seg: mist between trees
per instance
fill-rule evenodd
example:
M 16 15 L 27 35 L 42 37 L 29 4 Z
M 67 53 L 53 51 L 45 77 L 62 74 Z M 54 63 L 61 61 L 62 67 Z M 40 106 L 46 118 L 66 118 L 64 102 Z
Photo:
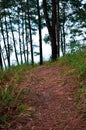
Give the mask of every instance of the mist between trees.
M 1 68 L 5 67 L 6 68 L 11 66 L 11 56 L 14 55 L 14 58 L 17 65 L 25 63 L 29 63 L 34 64 L 34 58 L 35 56 L 39 56 L 39 61 L 40 65 L 43 64 L 43 48 L 45 52 L 47 52 L 47 48 L 43 46 L 44 42 L 47 44 L 50 44 L 51 48 L 51 55 L 50 57 L 52 61 L 54 61 L 60 57 L 62 55 L 64 56 L 68 51 L 72 53 L 79 49 L 84 45 L 85 47 L 86 37 L 86 29 L 85 31 L 86 25 L 86 3 L 82 0 L 42 0 L 40 3 L 40 0 L 8 0 L 10 1 L 5 0 L 1 0 L 0 3 L 0 66 Z M 48 31 L 46 35 L 44 37 L 42 31 L 46 27 Z M 34 36 L 38 36 L 38 40 L 37 43 L 35 43 Z

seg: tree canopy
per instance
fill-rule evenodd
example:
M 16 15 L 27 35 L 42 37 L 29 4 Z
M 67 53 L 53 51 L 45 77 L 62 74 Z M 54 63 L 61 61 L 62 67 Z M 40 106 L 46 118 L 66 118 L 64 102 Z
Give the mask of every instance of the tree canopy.
M 54 61 L 62 55 L 65 55 L 68 51 L 73 52 L 77 50 L 83 43 L 85 46 L 86 37 L 86 33 L 85 29 L 86 25 L 86 4 L 84 0 L 62 0 L 64 1 L 58 0 L 42 0 L 42 3 L 38 0 L 32 0 L 34 1 L 28 0 L 18 0 L 20 1 L 14 0 L 5 1 L 7 0 L 1 0 L 0 3 L 0 64 L 1 68 L 5 67 L 6 68 L 11 66 L 12 55 L 14 54 L 15 65 L 16 64 L 30 63 L 34 64 L 34 55 L 39 55 L 39 61 L 41 65 L 43 62 L 43 52 L 42 54 L 43 49 L 42 45 L 43 43 L 42 30 L 45 26 L 48 30 L 48 34 L 46 35 L 45 36 L 44 41 L 51 43 L 51 51 L 52 49 L 51 57 L 52 61 Z M 38 43 L 35 44 L 34 39 L 33 41 L 34 35 L 38 35 L 39 39 Z M 37 48 L 39 47 L 39 51 L 34 52 L 34 48 L 38 47 Z M 47 52 L 46 48 L 45 49 Z

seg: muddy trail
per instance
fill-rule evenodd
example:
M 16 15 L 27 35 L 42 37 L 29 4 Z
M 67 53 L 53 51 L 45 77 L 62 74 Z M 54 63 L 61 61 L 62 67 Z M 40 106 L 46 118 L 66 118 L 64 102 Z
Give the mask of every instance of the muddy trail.
M 24 116 L 23 114 L 22 120 L 21 120 L 17 123 L 13 123 L 13 125 L 12 130 L 55 130 L 86 130 L 86 126 L 85 117 L 80 113 L 76 104 L 76 92 L 78 91 L 79 87 L 78 81 L 75 74 L 74 73 L 74 69 L 71 70 L 66 68 L 67 67 L 59 67 L 52 65 L 54 66 L 41 66 L 29 73 L 30 72 L 25 72 L 24 77 L 25 80 L 22 82 L 20 86 L 25 88 L 26 90 L 26 91 L 30 89 L 32 92 L 33 93 L 28 96 L 24 97 L 25 102 L 27 102 L 32 108 L 34 112 L 33 116 L 26 115 Z

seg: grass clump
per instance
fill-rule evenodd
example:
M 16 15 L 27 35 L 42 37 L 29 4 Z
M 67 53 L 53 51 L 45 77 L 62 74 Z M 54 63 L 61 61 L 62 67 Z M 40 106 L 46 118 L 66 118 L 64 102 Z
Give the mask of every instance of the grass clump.
M 16 120 L 16 116 L 17 117 L 22 114 L 25 113 L 23 114 L 28 113 L 29 115 L 31 114 L 30 110 L 31 112 L 30 106 L 25 104 L 26 103 L 23 103 L 24 90 L 23 89 L 19 89 L 17 90 L 12 86 L 8 86 L 5 88 L 0 87 L 0 126 L 1 128 L 5 128 L 6 129 L 11 127 L 11 121 Z

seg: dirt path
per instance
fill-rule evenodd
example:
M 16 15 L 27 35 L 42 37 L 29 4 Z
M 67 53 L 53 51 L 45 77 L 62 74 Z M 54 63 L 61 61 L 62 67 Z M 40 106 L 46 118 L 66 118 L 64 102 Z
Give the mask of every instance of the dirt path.
M 54 66 L 50 67 L 40 66 L 42 67 L 40 67 L 33 71 L 33 73 L 28 74 L 27 82 L 24 82 L 23 85 L 25 87 L 33 90 L 34 94 L 28 98 L 24 99 L 34 108 L 35 112 L 35 118 L 28 118 L 23 122 L 23 126 L 21 128 L 20 126 L 20 130 L 86 130 L 86 125 L 84 121 L 83 122 L 83 118 L 79 112 L 76 106 L 76 102 L 75 95 L 78 88 L 77 80 L 75 76 L 72 73 L 73 70 L 71 70 L 71 72 L 68 70 L 66 75 L 66 70 L 65 73 L 63 68 Z M 19 130 L 19 127 L 18 129 Z

